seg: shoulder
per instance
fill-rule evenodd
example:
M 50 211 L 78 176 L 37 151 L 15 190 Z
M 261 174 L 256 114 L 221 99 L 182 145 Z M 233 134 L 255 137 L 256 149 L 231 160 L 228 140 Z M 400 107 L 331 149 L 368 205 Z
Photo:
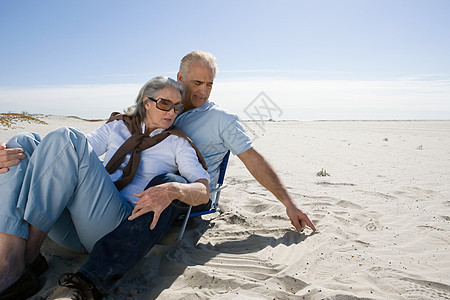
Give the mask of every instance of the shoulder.
M 188 136 L 184 137 L 174 134 L 170 134 L 163 142 L 164 143 L 165 142 L 166 144 L 165 149 L 166 147 L 167 151 L 172 153 L 175 155 L 182 153 L 187 150 L 192 151 L 187 149 L 194 149 L 192 145 L 188 140 L 190 138 L 186 137 Z
M 104 124 L 101 128 L 103 128 L 103 130 L 107 132 L 111 135 L 117 135 L 125 137 L 127 137 L 131 134 L 130 133 L 127 127 L 123 121 L 121 120 L 113 120 L 115 121 L 108 122 Z
M 210 102 L 210 105 L 208 110 L 207 110 L 210 114 L 214 114 L 221 117 L 228 119 L 234 119 L 238 118 L 236 114 L 233 113 L 228 110 L 223 108 L 217 104 L 213 102 Z
M 181 137 L 187 137 L 186 133 L 180 128 L 177 126 L 174 125 L 172 126 L 167 130 L 172 133 L 170 134 L 173 135 Z
M 204 119 L 205 124 L 212 126 L 217 126 L 223 130 L 225 128 L 229 126 L 233 126 L 234 124 L 238 124 L 240 121 L 238 116 L 228 110 L 221 107 L 217 104 L 211 101 L 208 108 L 205 112 L 205 121 Z
M 112 128 L 121 128 L 125 127 L 126 129 L 126 125 L 123 120 L 114 120 L 112 121 L 107 123 L 104 125 L 108 125 Z
M 191 140 L 185 132 L 178 127 L 176 126 L 172 126 L 174 127 L 170 129 L 171 134 L 166 138 L 168 139 L 175 143 L 183 145 L 187 143 L 189 144 L 189 140 L 190 142 Z

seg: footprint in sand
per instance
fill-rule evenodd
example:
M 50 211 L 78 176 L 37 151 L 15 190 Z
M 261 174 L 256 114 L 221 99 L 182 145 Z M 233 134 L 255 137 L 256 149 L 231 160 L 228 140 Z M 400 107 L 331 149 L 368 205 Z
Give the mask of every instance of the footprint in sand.
M 372 223 L 368 223 L 365 227 L 366 230 L 369 231 L 375 231 L 377 229 L 376 225 Z
M 442 283 L 430 281 L 420 280 L 412 278 L 400 278 L 405 284 L 401 285 L 405 291 L 401 294 L 408 298 L 421 299 L 450 299 L 450 286 Z

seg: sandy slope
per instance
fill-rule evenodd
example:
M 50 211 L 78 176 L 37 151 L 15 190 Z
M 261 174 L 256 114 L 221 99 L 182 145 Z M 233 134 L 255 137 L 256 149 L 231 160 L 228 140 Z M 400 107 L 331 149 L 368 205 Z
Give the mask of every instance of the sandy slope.
M 253 180 L 236 156 L 231 159 L 226 180 L 230 186 L 222 193 L 221 207 L 223 212 L 192 221 L 182 242 L 175 245 L 176 228 L 121 282 L 109 299 L 260 299 L 450 299 L 450 237 L 450 121 L 356 121 L 330 122 L 285 122 L 245 123 L 254 140 L 255 145 L 278 171 L 288 189 L 298 203 L 312 218 L 319 231 L 313 234 L 308 230 L 301 234 L 294 231 L 285 214 L 284 208 L 272 195 Z M 49 261 L 51 269 L 41 279 L 45 284 L 42 294 L 55 285 L 59 274 L 76 269 L 87 256 L 66 252 L 48 240 L 43 251 Z M 89 131 L 101 124 L 54 116 L 44 118 L 50 125 L 27 125 L 16 131 L 33 129 L 44 134 L 52 128 L 67 124 Z M 0 141 L 10 137 L 15 130 L 0 130 Z M 331 176 L 321 177 L 315 176 L 323 167 Z

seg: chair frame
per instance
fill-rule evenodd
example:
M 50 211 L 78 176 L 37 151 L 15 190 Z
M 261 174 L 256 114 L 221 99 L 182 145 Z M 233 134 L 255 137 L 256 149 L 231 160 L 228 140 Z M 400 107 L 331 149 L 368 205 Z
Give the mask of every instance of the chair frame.
M 177 241 L 181 240 L 183 236 L 189 219 L 195 217 L 207 214 L 214 213 L 218 210 L 218 205 L 220 197 L 221 192 L 228 184 L 224 184 L 224 180 L 227 167 L 230 154 L 230 151 L 228 150 L 223 159 L 220 165 L 218 181 L 215 188 L 211 189 L 210 194 L 210 198 L 212 195 L 214 199 L 212 199 L 211 206 L 209 210 L 200 211 L 196 212 L 191 212 L 193 206 L 189 206 L 188 212 L 187 212 L 182 225 Z

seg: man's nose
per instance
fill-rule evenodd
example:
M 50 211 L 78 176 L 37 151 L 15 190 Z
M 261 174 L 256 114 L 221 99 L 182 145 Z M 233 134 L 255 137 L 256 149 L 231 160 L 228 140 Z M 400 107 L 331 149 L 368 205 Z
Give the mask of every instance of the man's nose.
M 207 92 L 207 88 L 206 84 L 204 84 L 199 87 L 199 93 L 202 95 L 200 96 L 205 96 Z

